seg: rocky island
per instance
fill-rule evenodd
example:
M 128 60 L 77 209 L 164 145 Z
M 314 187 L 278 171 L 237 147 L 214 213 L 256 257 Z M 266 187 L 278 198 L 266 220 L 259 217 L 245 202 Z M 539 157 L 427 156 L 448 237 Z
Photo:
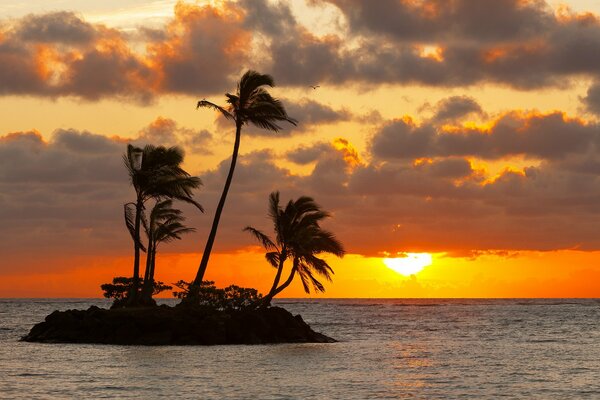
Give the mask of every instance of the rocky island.
M 93 306 L 86 310 L 55 311 L 46 317 L 44 322 L 38 323 L 20 340 L 30 342 L 55 343 L 83 343 L 129 345 L 205 345 L 295 343 L 332 343 L 336 340 L 314 331 L 299 315 L 295 316 L 283 308 L 273 307 L 244 310 L 217 311 L 208 308 L 172 307 L 163 305 L 156 307 L 105 309 Z

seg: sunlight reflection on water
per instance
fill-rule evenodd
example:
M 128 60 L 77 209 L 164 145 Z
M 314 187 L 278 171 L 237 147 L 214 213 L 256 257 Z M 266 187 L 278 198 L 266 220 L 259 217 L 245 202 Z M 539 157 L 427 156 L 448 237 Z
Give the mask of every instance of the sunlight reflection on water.
M 259 346 L 166 347 L 34 344 L 18 342 L 19 338 L 54 309 L 85 308 L 93 304 L 107 306 L 103 300 L 39 300 L 0 300 L 0 398 L 174 398 L 288 399 L 443 398 L 494 398 L 504 396 L 516 398 L 600 398 L 600 301 L 594 300 L 285 300 L 278 302 L 294 313 L 299 313 L 316 329 L 341 341 L 334 344 L 291 344 Z

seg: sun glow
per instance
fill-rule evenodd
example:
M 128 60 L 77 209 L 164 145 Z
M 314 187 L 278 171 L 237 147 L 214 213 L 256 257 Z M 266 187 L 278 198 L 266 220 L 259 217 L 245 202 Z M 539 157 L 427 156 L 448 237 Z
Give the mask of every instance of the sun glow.
M 419 272 L 424 268 L 432 264 L 432 258 L 431 254 L 425 253 L 405 253 L 404 256 L 395 258 L 384 258 L 383 261 L 386 266 L 396 272 L 405 276 L 413 275 Z

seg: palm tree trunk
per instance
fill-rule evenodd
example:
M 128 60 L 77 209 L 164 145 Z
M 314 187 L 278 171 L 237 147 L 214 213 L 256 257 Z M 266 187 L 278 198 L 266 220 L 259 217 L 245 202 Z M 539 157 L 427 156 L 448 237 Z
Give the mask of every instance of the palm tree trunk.
M 285 260 L 287 257 L 287 253 L 285 248 L 283 248 L 279 256 L 280 256 L 278 268 L 273 284 L 270 290 L 268 295 L 272 294 L 276 290 L 278 285 L 281 278 L 282 273 Z
M 213 245 L 216 235 L 220 219 L 232 180 L 237 160 L 239 150 L 242 124 L 238 121 L 236 121 L 236 135 L 230 168 L 220 200 L 216 209 L 210 233 L 206 243 L 202 258 L 195 278 L 190 288 L 188 298 L 194 298 L 198 293 L 200 285 L 203 280 L 211 253 Z
M 297 263 L 294 259 L 294 264 L 291 271 L 289 276 L 285 282 L 280 286 L 274 290 L 264 297 L 261 303 L 261 307 L 265 307 L 269 306 L 272 300 L 275 296 L 281 292 L 290 285 L 293 280 L 297 270 Z
M 134 233 L 135 238 L 134 243 L 134 254 L 133 277 L 133 281 L 128 303 L 131 305 L 135 305 L 138 300 L 139 278 L 140 256 L 140 235 L 141 215 L 143 207 L 143 203 L 142 199 L 138 197 L 136 204 L 136 211 Z
M 152 269 L 153 261 L 154 245 L 151 239 L 149 239 L 148 244 L 146 260 L 146 266 L 142 291 L 142 299 L 145 301 L 151 299 L 152 289 L 153 288 L 151 275 L 152 277 L 153 273 Z

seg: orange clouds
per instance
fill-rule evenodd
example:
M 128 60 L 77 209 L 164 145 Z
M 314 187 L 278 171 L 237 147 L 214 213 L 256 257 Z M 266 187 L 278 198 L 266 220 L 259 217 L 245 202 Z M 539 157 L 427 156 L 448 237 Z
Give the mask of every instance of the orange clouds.
M 108 97 L 134 100 L 146 104 L 162 94 L 186 94 L 201 95 L 219 92 L 232 83 L 232 78 L 248 67 L 272 72 L 283 85 L 305 86 L 319 82 L 340 85 L 351 83 L 371 83 L 420 84 L 449 87 L 483 83 L 497 83 L 523 89 L 562 85 L 581 75 L 597 78 L 600 67 L 600 23 L 595 17 L 577 15 L 564 19 L 556 16 L 540 2 L 503 0 L 484 5 L 463 0 L 452 1 L 449 5 L 438 2 L 379 2 L 373 6 L 351 0 L 331 0 L 348 22 L 348 30 L 339 29 L 327 35 L 318 36 L 296 18 L 287 4 L 272 4 L 263 0 L 246 0 L 202 5 L 177 2 L 174 16 L 164 27 L 157 29 L 140 28 L 134 35 L 85 21 L 73 13 L 63 12 L 27 16 L 7 23 L 0 34 L 0 60 L 4 67 L 0 74 L 0 87 L 4 94 L 25 94 L 55 97 L 74 96 L 95 100 Z
M 73 13 L 62 12 L 40 15 L 30 15 L 5 26 L 0 43 L 0 60 L 4 66 L 0 74 L 0 83 L 6 94 L 31 94 L 43 96 L 76 96 L 95 101 L 103 97 L 132 98 L 145 104 L 160 93 L 187 93 L 212 92 L 219 90 L 230 82 L 230 75 L 240 72 L 250 49 L 251 33 L 242 27 L 244 11 L 230 3 L 219 8 L 208 5 L 200 7 L 179 2 L 175 8 L 175 16 L 158 40 L 150 40 L 147 44 L 147 54 L 141 54 L 134 51 L 126 35 L 120 31 L 96 24 L 87 23 Z
M 232 4 L 224 4 L 220 9 L 209 5 L 201 7 L 179 2 L 175 8 L 175 19 L 166 27 L 166 39 L 149 44 L 149 58 L 151 63 L 159 73 L 160 81 L 157 90 L 167 92 L 181 92 L 185 93 L 214 92 L 227 86 L 230 81 L 230 75 L 239 72 L 246 61 L 251 45 L 251 34 L 243 28 L 243 10 Z

